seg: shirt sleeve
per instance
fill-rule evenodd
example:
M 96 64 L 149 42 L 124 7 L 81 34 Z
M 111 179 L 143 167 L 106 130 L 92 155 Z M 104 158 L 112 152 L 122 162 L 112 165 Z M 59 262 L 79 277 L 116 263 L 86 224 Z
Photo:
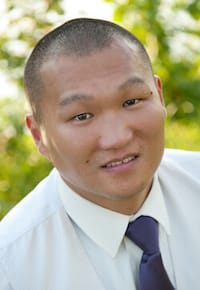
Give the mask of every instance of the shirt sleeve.
M 8 280 L 5 272 L 3 268 L 1 262 L 0 264 L 0 289 L 3 290 L 14 290 L 11 286 L 11 285 Z

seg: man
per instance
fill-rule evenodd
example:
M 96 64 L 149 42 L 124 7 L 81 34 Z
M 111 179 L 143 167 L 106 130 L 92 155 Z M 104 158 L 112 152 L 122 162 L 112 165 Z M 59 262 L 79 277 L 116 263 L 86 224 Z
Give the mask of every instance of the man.
M 159 235 L 159 249 L 162 257 L 161 262 L 169 287 L 164 289 L 199 290 L 200 248 L 199 238 L 200 218 L 199 212 L 200 192 L 199 172 L 200 166 L 200 154 L 174 150 L 164 150 L 164 123 L 166 115 L 160 78 L 153 76 L 151 65 L 146 51 L 137 38 L 122 28 L 110 22 L 92 19 L 75 19 L 65 23 L 45 36 L 36 46 L 28 60 L 25 70 L 25 88 L 31 108 L 31 114 L 27 116 L 26 122 L 40 153 L 50 160 L 56 168 L 36 188 L 5 217 L 0 226 L 0 290 L 56 290 L 105 289 L 112 290 L 147 289 L 142 287 L 143 279 L 140 275 L 140 267 L 143 250 L 126 235 L 128 224 L 140 217 L 150 217 L 158 225 Z M 153 286 L 149 286 L 148 290 L 156 290 Z

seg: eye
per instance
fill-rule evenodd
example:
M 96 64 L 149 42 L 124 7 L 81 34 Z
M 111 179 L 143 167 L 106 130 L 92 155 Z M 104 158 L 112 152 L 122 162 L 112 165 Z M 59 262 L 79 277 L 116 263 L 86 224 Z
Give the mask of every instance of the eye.
M 126 107 L 131 106 L 136 104 L 141 100 L 137 99 L 129 99 L 123 103 L 123 107 Z
M 93 115 L 89 113 L 83 113 L 76 115 L 71 119 L 73 120 L 80 121 L 84 121 L 88 119 L 92 118 Z

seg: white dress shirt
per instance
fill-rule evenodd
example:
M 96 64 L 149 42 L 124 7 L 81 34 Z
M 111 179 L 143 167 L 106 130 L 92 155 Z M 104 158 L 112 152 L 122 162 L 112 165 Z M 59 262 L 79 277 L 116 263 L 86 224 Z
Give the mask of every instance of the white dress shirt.
M 160 246 L 162 253 L 163 261 L 166 266 L 170 279 L 174 285 L 173 267 L 170 255 L 168 240 L 168 236 L 170 233 L 170 228 L 169 221 L 161 189 L 156 175 L 154 179 L 153 185 L 148 197 L 140 210 L 133 216 L 124 215 L 107 209 L 97 205 L 85 199 L 71 190 L 60 177 L 58 178 L 59 192 L 61 199 L 67 214 L 69 215 L 85 249 L 89 258 L 105 288 L 106 289 L 125 289 L 130 290 L 135 289 L 139 289 L 138 282 L 139 265 L 141 260 L 142 250 L 125 236 L 125 233 L 129 222 L 141 215 L 147 215 L 156 219 L 159 223 L 159 234 Z
M 176 290 L 200 290 L 199 280 L 200 272 L 200 217 L 199 213 L 200 195 L 200 153 L 171 150 L 166 150 L 162 162 L 155 175 L 152 189 L 142 207 L 136 215 L 132 216 L 123 215 L 98 206 L 84 199 L 71 190 L 62 180 L 58 172 L 54 169 L 49 176 L 45 179 L 12 210 L 0 223 L 0 290 L 83 290 L 87 289 L 104 290 L 138 290 L 138 280 L 139 264 L 142 252 L 134 243 L 124 236 L 129 220 L 133 220 L 141 215 L 148 215 L 154 217 L 159 222 L 159 242 L 164 264 L 169 277 Z

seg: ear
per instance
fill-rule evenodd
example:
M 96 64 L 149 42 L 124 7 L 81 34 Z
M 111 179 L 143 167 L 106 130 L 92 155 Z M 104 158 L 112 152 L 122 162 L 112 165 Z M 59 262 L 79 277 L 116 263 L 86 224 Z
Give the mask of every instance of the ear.
M 163 92 L 162 89 L 162 83 L 160 78 L 156 75 L 154 75 L 154 79 L 158 93 L 159 94 L 160 100 L 163 106 L 165 105 L 164 102 Z
M 41 126 L 37 123 L 32 115 L 27 115 L 26 118 L 26 125 L 29 130 L 30 131 L 34 141 L 38 149 L 41 154 L 49 159 L 48 156 L 49 155 L 48 152 L 47 146 L 45 144 L 43 136 L 41 129 Z

